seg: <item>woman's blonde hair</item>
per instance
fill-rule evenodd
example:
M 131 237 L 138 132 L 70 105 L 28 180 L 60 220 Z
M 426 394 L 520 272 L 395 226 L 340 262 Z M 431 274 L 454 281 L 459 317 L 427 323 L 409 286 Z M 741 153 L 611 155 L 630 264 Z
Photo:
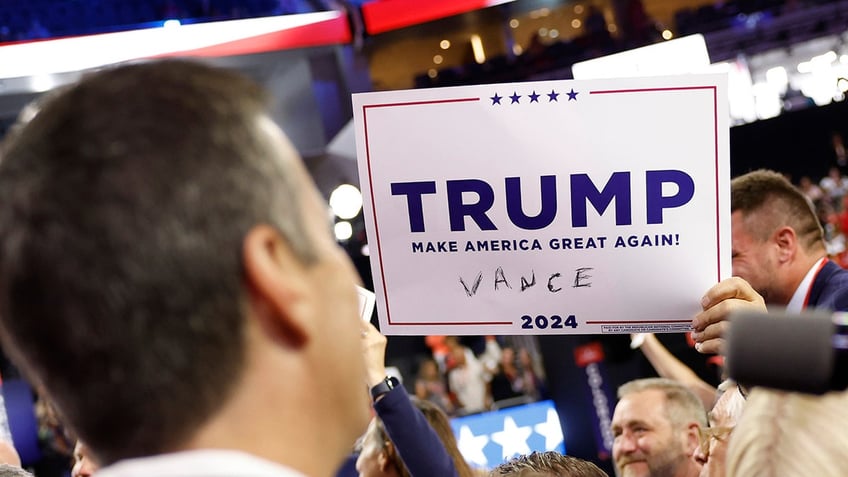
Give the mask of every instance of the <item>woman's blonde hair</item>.
M 819 396 L 782 392 L 757 388 L 751 393 L 740 421 L 735 429 L 730 441 L 727 459 L 727 477 L 749 477 L 845 477 L 848 460 L 848 392 L 834 392 Z

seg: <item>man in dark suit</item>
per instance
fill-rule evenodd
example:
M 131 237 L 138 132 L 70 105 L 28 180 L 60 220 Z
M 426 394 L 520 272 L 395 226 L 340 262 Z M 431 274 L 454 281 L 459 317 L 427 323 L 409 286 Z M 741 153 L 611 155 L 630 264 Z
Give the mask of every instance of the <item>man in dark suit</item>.
M 715 353 L 721 350 L 729 312 L 742 309 L 765 311 L 766 304 L 785 307 L 788 312 L 798 312 L 807 308 L 816 308 L 838 311 L 848 311 L 848 272 L 828 259 L 821 226 L 809 200 L 783 176 L 773 171 L 759 170 L 735 178 L 731 183 L 733 277 L 722 281 L 710 289 L 702 299 L 703 311 L 693 319 L 693 337 L 700 352 Z

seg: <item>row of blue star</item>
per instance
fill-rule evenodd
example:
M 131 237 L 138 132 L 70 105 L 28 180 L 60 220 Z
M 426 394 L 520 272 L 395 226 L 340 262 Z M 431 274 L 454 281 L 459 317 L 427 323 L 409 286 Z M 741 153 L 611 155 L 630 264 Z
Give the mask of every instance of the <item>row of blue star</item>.
M 558 97 L 561 94 L 553 90 L 549 93 L 539 94 L 534 91 L 528 95 L 529 99 L 529 103 L 540 103 L 539 98 L 542 96 L 547 95 L 549 104 L 551 102 L 558 102 Z M 523 96 L 514 91 L 512 95 L 506 97 L 498 95 L 498 93 L 491 97 L 492 105 L 500 105 L 502 100 L 506 98 L 510 99 L 510 104 L 520 104 Z M 568 101 L 572 100 L 577 101 L 577 96 L 579 93 L 572 88 L 570 91 L 565 93 L 568 97 Z

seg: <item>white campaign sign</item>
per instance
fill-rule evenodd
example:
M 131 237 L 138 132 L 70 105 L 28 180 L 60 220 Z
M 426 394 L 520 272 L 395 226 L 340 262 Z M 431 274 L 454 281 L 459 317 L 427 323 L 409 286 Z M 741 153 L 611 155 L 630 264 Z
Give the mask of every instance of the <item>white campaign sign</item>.
M 687 330 L 705 290 L 730 274 L 729 137 L 726 84 L 724 75 L 692 75 L 671 77 L 519 83 L 357 94 L 353 98 L 359 168 L 381 331 L 388 334 L 471 334 L 616 333 Z

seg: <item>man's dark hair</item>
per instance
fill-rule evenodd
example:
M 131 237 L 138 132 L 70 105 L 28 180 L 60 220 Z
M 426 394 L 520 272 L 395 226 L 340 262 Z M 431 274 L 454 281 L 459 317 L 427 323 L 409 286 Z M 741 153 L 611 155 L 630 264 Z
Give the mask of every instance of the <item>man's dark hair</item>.
M 103 463 L 167 451 L 191 436 L 228 398 L 239 383 L 245 355 L 243 319 L 246 307 L 242 261 L 243 238 L 254 225 L 265 223 L 277 228 L 304 262 L 311 262 L 313 253 L 302 227 L 296 179 L 289 173 L 291 159 L 282 156 L 262 122 L 267 121 L 265 93 L 254 83 L 235 73 L 187 61 L 169 60 L 126 65 L 94 73 L 46 100 L 35 117 L 13 131 L 0 149 L 0 323 L 4 348 L 36 383 L 43 385 L 70 426 L 88 443 Z
M 811 201 L 782 175 L 774 171 L 760 169 L 735 178 L 731 182 L 731 208 L 732 212 L 741 211 L 745 219 L 756 216 L 757 224 L 748 229 L 760 240 L 766 240 L 777 228 L 788 225 L 792 227 L 805 249 L 824 248 L 823 231 Z
M 531 454 L 518 456 L 498 466 L 490 472 L 489 477 L 608 477 L 604 471 L 591 462 L 571 456 L 566 456 L 553 451 L 533 452 Z

